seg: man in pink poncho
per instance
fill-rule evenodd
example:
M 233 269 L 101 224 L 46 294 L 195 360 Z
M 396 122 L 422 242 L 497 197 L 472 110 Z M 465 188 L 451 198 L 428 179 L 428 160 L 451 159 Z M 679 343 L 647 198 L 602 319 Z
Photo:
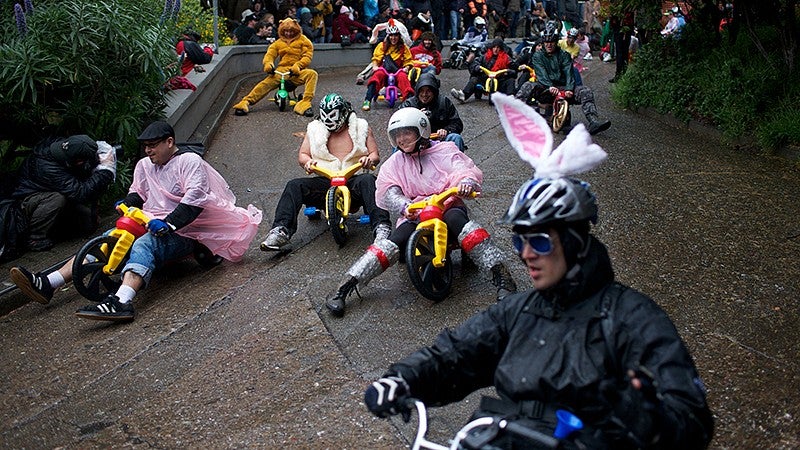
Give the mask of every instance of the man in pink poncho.
M 359 283 L 365 284 L 399 260 L 400 249 L 404 247 L 419 222 L 415 213 L 407 211 L 407 205 L 458 185 L 459 195 L 464 196 L 481 190 L 482 173 L 470 158 L 460 151 L 454 143 L 449 141 L 431 142 L 429 138 L 431 131 L 428 117 L 419 109 L 408 107 L 396 111 L 389 120 L 388 131 L 390 143 L 398 150 L 381 167 L 376 183 L 376 202 L 378 206 L 400 216 L 395 229 L 387 239 L 376 240 L 367 250 L 347 271 L 343 282 L 336 293 L 326 299 L 326 306 L 334 316 L 343 316 L 346 299 Z M 491 242 L 489 232 L 468 217 L 466 207 L 459 197 L 450 197 L 454 199 L 443 215 L 451 236 L 456 236 L 461 247 L 481 269 L 491 272 L 493 284 L 497 287 L 498 300 L 515 291 L 516 286 L 504 262 L 505 254 Z
M 141 208 L 151 219 L 147 226 L 149 232 L 136 239 L 129 253 L 129 258 L 122 270 L 122 284 L 115 294 L 110 294 L 98 304 L 87 305 L 77 310 L 76 316 L 92 320 L 131 321 L 135 316 L 132 300 L 138 291 L 147 285 L 154 271 L 169 261 L 186 257 L 199 248 L 225 259 L 235 262 L 240 260 L 254 237 L 262 218 L 261 211 L 249 204 L 247 209 L 236 206 L 234 195 L 221 175 L 195 152 L 177 147 L 173 128 L 165 122 L 157 121 L 148 126 L 138 138 L 147 157 L 139 160 L 134 170 L 133 182 L 125 199 L 121 202 L 128 206 Z M 48 274 L 32 273 L 21 267 L 11 268 L 11 277 L 24 294 L 37 302 L 45 304 L 52 298 L 54 291 L 72 279 L 72 259 L 58 270 Z

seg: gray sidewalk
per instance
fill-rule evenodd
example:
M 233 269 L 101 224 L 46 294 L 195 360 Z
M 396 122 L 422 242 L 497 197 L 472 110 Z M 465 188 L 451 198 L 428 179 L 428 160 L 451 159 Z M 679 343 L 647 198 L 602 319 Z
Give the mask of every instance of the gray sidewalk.
M 130 325 L 108 325 L 78 320 L 71 313 L 86 302 L 71 287 L 57 294 L 50 306 L 28 303 L 17 294 L 0 299 L 20 306 L 0 319 L 0 440 L 6 448 L 90 448 L 127 446 L 169 448 L 402 448 L 412 436 L 409 425 L 372 418 L 361 403 L 364 387 L 391 363 L 493 302 L 494 291 L 487 276 L 471 266 L 457 266 L 455 292 L 437 305 L 415 294 L 402 266 L 393 267 L 350 299 L 344 319 L 331 318 L 322 304 L 345 270 L 371 240 L 368 229 L 355 227 L 349 244 L 339 249 L 322 223 L 301 218 L 291 254 L 263 254 L 254 241 L 243 262 L 202 270 L 192 261 L 181 262 L 164 271 L 136 299 L 138 318 Z M 718 426 L 713 448 L 798 448 L 800 428 L 797 424 L 800 347 L 792 331 L 799 329 L 797 267 L 800 170 L 788 161 L 741 152 L 645 116 L 612 108 L 607 94 L 613 66 L 594 60 L 584 80 L 595 89 L 601 114 L 611 118 L 613 127 L 594 139 L 610 154 L 607 162 L 586 176 L 600 199 L 600 220 L 595 233 L 608 244 L 619 279 L 650 295 L 668 311 L 693 354 L 706 384 Z M 269 230 L 275 205 L 286 180 L 303 175 L 295 158 L 307 120 L 264 100 L 243 118 L 223 113 L 205 158 L 227 178 L 241 205 L 254 204 L 265 212 L 258 240 Z M 511 151 L 491 106 L 486 100 L 457 106 L 465 122 L 468 153 L 484 171 L 484 197 L 470 203 L 473 218 L 487 227 L 502 248 L 510 249 L 509 231 L 495 224 L 518 186 L 532 171 Z M 359 106 L 366 88 L 352 83 L 359 68 L 320 68 L 319 97 L 335 89 Z M 465 403 L 432 410 L 431 434 L 441 442 L 468 417 L 475 404 L 473 395 Z M 382 104 L 360 114 L 370 121 L 384 158 L 390 154 L 384 126 L 392 111 Z M 77 250 L 82 241 L 59 245 L 53 251 L 27 255 L 18 262 L 39 269 Z M 444 70 L 442 91 L 464 86 L 466 71 Z M 530 286 L 523 269 L 509 254 L 512 271 L 521 287 Z M 238 101 L 259 78 L 247 78 L 231 98 Z M 576 107 L 575 120 L 584 120 Z

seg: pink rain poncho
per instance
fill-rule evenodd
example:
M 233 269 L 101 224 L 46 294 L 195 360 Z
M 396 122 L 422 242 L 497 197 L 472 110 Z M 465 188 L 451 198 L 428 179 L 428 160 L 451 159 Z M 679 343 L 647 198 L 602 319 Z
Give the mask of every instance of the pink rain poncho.
M 384 201 L 385 194 L 391 186 L 399 186 L 406 197 L 415 202 L 458 185 L 460 181 L 469 178 L 481 185 L 483 178 L 482 172 L 469 157 L 459 150 L 453 142 L 446 141 L 442 142 L 433 142 L 431 147 L 422 151 L 418 154 L 408 155 L 400 151 L 396 152 L 384 162 L 377 177 L 376 186 L 376 202 L 379 207 L 387 209 L 388 205 Z M 460 204 L 461 200 L 456 197 L 450 197 L 456 200 Z M 398 224 L 404 221 L 401 216 Z
M 143 211 L 152 218 L 165 218 L 180 203 L 203 208 L 199 216 L 186 226 L 175 232 L 180 235 L 197 240 L 215 254 L 233 262 L 240 261 L 257 232 L 263 213 L 251 204 L 245 209 L 235 205 L 236 198 L 223 177 L 197 154 L 192 152 L 184 152 L 176 155 L 163 166 L 154 164 L 147 158 L 140 159 L 135 168 L 133 182 L 129 191 L 137 193 L 144 201 Z

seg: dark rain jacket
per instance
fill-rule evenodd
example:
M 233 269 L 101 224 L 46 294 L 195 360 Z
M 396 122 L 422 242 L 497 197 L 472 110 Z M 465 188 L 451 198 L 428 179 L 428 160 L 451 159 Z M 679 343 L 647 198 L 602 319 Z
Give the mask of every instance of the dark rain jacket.
M 409 384 L 412 396 L 432 405 L 442 405 L 460 400 L 473 391 L 493 385 L 504 402 L 519 405 L 536 401 L 545 404 L 549 413 L 530 423 L 551 436 L 555 421 L 552 412 L 555 408 L 568 409 L 581 418 L 586 426 L 576 439 L 589 448 L 632 448 L 637 446 L 613 419 L 623 412 L 634 434 L 648 444 L 658 436 L 658 443 L 645 447 L 684 450 L 706 447 L 712 436 L 713 420 L 705 399 L 705 391 L 688 351 L 666 313 L 645 295 L 616 283 L 605 247 L 593 238 L 590 250 L 575 283 L 561 282 L 560 294 L 551 293 L 551 299 L 535 290 L 514 294 L 474 316 L 456 329 L 443 331 L 432 346 L 422 349 L 390 367 L 388 374 L 400 374 Z M 640 398 L 631 395 L 630 382 L 624 379 L 625 371 L 641 366 L 651 370 L 663 400 L 657 409 L 645 409 Z M 603 332 L 603 304 L 609 302 L 607 332 Z
M 439 95 L 439 80 L 431 73 L 423 73 L 418 80 L 416 86 L 417 92 L 421 87 L 428 86 L 434 91 L 434 100 L 429 104 L 422 104 L 418 96 L 414 96 L 404 101 L 400 107 L 412 107 L 427 110 L 431 125 L 431 131 L 435 132 L 440 129 L 445 129 L 449 133 L 455 133 L 460 134 L 463 130 L 463 123 L 453 103 L 448 97 Z
M 570 55 L 557 46 L 555 52 L 550 54 L 543 49 L 535 52 L 532 58 L 532 65 L 537 76 L 537 83 L 546 87 L 560 87 L 570 91 L 575 91 L 575 82 L 572 69 L 572 59 Z
M 108 170 L 94 170 L 98 163 L 96 155 L 87 155 L 87 158 L 93 158 L 80 167 L 71 167 L 69 162 L 65 160 L 60 160 L 51 153 L 50 145 L 39 145 L 34 149 L 34 153 L 24 161 L 20 168 L 19 183 L 13 194 L 14 198 L 22 199 L 34 193 L 45 192 L 59 192 L 69 200 L 76 203 L 87 204 L 97 200 L 104 191 L 113 182 L 114 174 Z

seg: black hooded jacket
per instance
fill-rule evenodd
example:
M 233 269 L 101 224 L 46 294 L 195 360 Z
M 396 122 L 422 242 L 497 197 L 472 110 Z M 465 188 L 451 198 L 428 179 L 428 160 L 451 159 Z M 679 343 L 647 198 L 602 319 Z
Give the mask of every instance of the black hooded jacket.
M 426 111 L 431 123 L 431 131 L 434 132 L 440 129 L 445 129 L 449 133 L 455 133 L 460 134 L 463 130 L 463 123 L 454 105 L 448 97 L 439 95 L 439 80 L 431 73 L 423 73 L 420 76 L 415 87 L 417 93 L 421 87 L 429 86 L 433 91 L 435 96 L 430 104 L 424 104 L 420 101 L 418 96 L 414 96 L 406 100 L 401 104 L 400 108 L 407 107 L 412 107 Z
M 85 163 L 79 166 L 74 166 L 68 154 L 66 159 L 62 159 L 51 151 L 51 147 L 49 143 L 36 146 L 32 155 L 27 158 L 20 167 L 19 182 L 17 187 L 13 194 L 14 198 L 22 199 L 32 194 L 42 192 L 59 192 L 69 200 L 78 203 L 87 204 L 98 199 L 105 190 L 113 181 L 114 177 L 113 172 L 106 170 L 94 170 L 98 164 L 96 154 L 80 155 L 80 159 Z
M 460 400 L 473 391 L 493 385 L 505 404 L 522 405 L 533 400 L 544 403 L 550 413 L 532 421 L 534 427 L 551 435 L 554 425 L 553 408 L 569 409 L 584 421 L 585 427 L 575 439 L 589 448 L 632 448 L 639 447 L 688 450 L 707 447 L 713 432 L 713 420 L 705 398 L 705 392 L 692 359 L 668 316 L 648 296 L 616 283 L 606 248 L 592 237 L 588 256 L 583 262 L 575 282 L 564 282 L 546 297 L 536 290 L 514 294 L 474 316 L 456 329 L 443 331 L 432 346 L 424 348 L 390 367 L 387 374 L 400 374 L 409 384 L 412 396 L 432 405 L 442 405 Z M 625 377 L 626 370 L 644 366 L 653 373 L 662 402 L 643 403 Z M 608 328 L 603 332 L 603 304 L 610 304 Z

